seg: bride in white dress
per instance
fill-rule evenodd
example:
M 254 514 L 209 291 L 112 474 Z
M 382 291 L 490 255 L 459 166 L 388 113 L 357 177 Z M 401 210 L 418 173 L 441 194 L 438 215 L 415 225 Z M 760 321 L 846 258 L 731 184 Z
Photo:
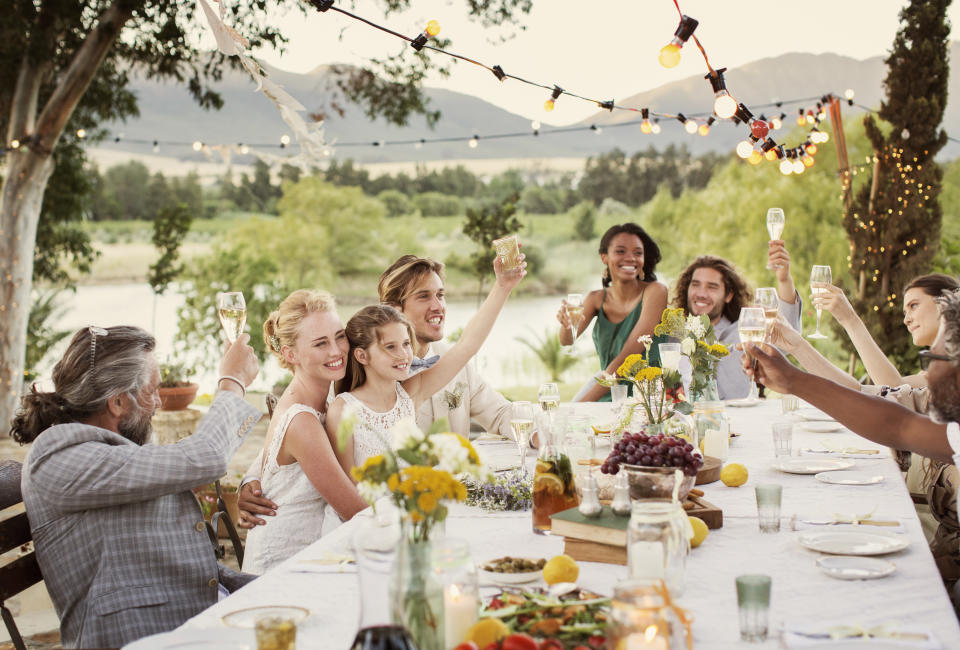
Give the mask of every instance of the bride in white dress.
M 264 341 L 282 365 L 293 372 L 293 379 L 279 400 L 269 427 L 260 459 L 260 488 L 264 497 L 277 505 L 267 526 L 255 526 L 248 532 L 243 567 L 244 572 L 261 574 L 321 537 L 325 518 L 337 517 L 346 520 L 367 506 L 341 467 L 323 427 L 331 384 L 344 376 L 349 345 L 331 295 L 317 290 L 298 290 L 289 295 L 264 323 Z
M 414 336 L 411 326 L 401 312 L 387 305 L 374 305 L 363 308 L 348 320 L 346 330 L 350 345 L 346 376 L 336 387 L 344 389 L 331 404 L 325 426 L 331 440 L 336 440 L 336 433 L 345 407 L 349 404 L 353 406 L 357 421 L 352 442 L 336 453 L 345 472 L 355 466 L 361 466 L 369 457 L 385 452 L 390 443 L 390 430 L 400 419 L 413 417 L 420 404 L 448 384 L 476 353 L 487 336 L 512 290 L 524 276 L 526 264 L 521 254 L 518 268 L 510 271 L 503 269 L 500 258 L 495 258 L 494 269 L 497 279 L 483 304 L 465 327 L 459 340 L 432 367 L 410 377 L 410 365 L 413 358 L 412 343 Z

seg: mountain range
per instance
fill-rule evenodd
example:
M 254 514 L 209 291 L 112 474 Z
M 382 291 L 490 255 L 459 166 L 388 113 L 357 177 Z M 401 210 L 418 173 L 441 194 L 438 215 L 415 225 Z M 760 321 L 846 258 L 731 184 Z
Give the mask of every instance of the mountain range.
M 694 153 L 731 151 L 747 131 L 726 121 L 715 123 L 707 137 L 688 134 L 675 119 L 663 120 L 660 135 L 643 135 L 637 124 L 618 126 L 641 118 L 637 112 L 603 110 L 574 126 L 603 128 L 551 134 L 553 127 L 543 126 L 540 136 L 482 140 L 476 149 L 467 148 L 466 140 L 482 126 L 481 134 L 531 132 L 530 120 L 497 107 L 477 97 L 444 89 L 426 88 L 431 108 L 441 111 L 441 119 L 432 131 L 422 117 L 414 116 L 406 127 L 391 126 L 382 119 L 369 120 L 357 106 L 347 105 L 345 116 L 329 115 L 324 124 L 327 139 L 335 141 L 336 156 L 365 163 L 500 158 L 583 158 L 619 147 L 629 153 L 652 145 L 659 149 L 672 144 L 685 144 Z M 141 116 L 109 128 L 122 139 L 99 144 L 100 148 L 150 155 L 152 146 L 129 141 L 191 142 L 196 139 L 209 143 L 277 143 L 289 131 L 273 104 L 258 92 L 245 72 L 225 69 L 222 80 L 213 87 L 222 94 L 225 104 L 221 111 L 205 111 L 196 106 L 184 87 L 155 80 L 135 79 L 131 87 L 138 96 Z M 820 96 L 832 92 L 842 96 L 846 88 L 856 89 L 855 103 L 877 108 L 882 98 L 886 67 L 881 56 L 860 60 L 834 54 L 790 53 L 741 65 L 726 72 L 727 86 L 740 102 L 769 117 L 785 112 L 784 129 L 793 127 L 798 107 L 812 107 Z M 620 104 L 667 113 L 708 113 L 713 107 L 708 81 L 695 75 L 616 101 Z M 310 109 L 327 105 L 330 68 L 320 67 L 304 75 L 268 68 L 269 76 Z M 418 149 L 411 145 L 371 146 L 347 146 L 347 143 L 440 138 L 458 138 L 454 142 L 430 143 Z M 960 137 L 960 102 L 948 102 L 943 127 Z M 187 145 L 161 145 L 162 154 L 187 161 L 203 159 Z M 939 155 L 943 160 L 960 156 L 960 144 L 951 141 Z M 759 108 L 777 98 L 784 100 L 810 98 L 805 103 Z M 960 76 L 950 78 L 949 98 L 960 96 Z M 863 110 L 843 104 L 844 118 L 860 118 Z M 960 60 L 960 42 L 951 43 L 951 59 Z

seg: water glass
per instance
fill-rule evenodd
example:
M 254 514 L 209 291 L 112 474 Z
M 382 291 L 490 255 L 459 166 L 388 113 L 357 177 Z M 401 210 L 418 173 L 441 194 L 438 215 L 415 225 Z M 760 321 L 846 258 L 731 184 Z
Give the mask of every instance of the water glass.
M 255 620 L 254 631 L 258 650 L 294 650 L 296 641 L 296 622 L 291 618 L 280 616 L 263 616 Z
M 787 394 L 782 397 L 781 404 L 781 413 L 788 416 L 797 411 L 799 407 L 799 400 L 796 395 Z
M 774 422 L 772 425 L 772 433 L 775 452 L 775 456 L 779 458 L 784 456 L 788 457 L 792 455 L 792 444 L 793 422 Z
M 780 528 L 780 516 L 782 492 L 782 486 L 778 484 L 763 484 L 755 487 L 760 533 L 770 533 L 779 532 Z
M 736 585 L 740 624 L 740 632 L 741 640 L 749 642 L 761 642 L 766 640 L 768 632 L 768 624 L 771 588 L 771 580 L 770 576 L 759 574 L 749 574 L 736 577 Z
M 658 347 L 661 363 L 663 370 L 670 370 L 678 372 L 681 353 L 680 343 L 669 342 L 667 343 L 660 343 Z
M 623 403 L 625 402 L 628 396 L 628 386 L 624 384 L 616 384 L 610 388 L 612 402 L 615 408 L 618 412 Z

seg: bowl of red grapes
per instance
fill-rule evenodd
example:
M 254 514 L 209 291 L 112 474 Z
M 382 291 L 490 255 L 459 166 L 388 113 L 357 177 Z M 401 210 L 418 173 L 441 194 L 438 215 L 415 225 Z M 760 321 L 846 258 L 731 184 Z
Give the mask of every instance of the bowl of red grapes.
M 681 470 L 683 475 L 678 494 L 679 500 L 685 499 L 696 480 L 697 473 L 703 464 L 703 458 L 693 445 L 683 439 L 661 434 L 649 435 L 642 433 L 624 433 L 620 441 L 614 444 L 613 449 L 601 466 L 601 473 L 615 475 L 623 468 L 627 473 L 631 499 L 652 498 L 672 498 L 675 480 L 675 470 Z

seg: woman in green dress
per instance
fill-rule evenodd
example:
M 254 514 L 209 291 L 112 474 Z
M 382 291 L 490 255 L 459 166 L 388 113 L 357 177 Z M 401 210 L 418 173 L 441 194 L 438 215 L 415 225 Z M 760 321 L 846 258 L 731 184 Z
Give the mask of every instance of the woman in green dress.
M 603 288 L 589 293 L 583 301 L 583 314 L 579 324 L 577 335 L 584 331 L 596 316 L 597 321 L 593 329 L 593 340 L 600 359 L 601 369 L 613 374 L 629 354 L 644 353 L 644 346 L 637 340 L 643 335 L 653 336 L 653 331 L 667 305 L 667 287 L 656 280 L 655 269 L 661 258 L 659 247 L 639 225 L 629 222 L 609 228 L 601 239 L 599 251 L 603 266 L 602 279 Z M 571 345 L 574 340 L 568 308 L 565 300 L 557 315 L 560 325 L 559 339 L 562 345 Z M 578 393 L 575 401 L 610 401 L 609 389 L 593 382 Z M 659 366 L 658 339 L 654 337 L 654 344 L 650 350 L 650 364 Z

